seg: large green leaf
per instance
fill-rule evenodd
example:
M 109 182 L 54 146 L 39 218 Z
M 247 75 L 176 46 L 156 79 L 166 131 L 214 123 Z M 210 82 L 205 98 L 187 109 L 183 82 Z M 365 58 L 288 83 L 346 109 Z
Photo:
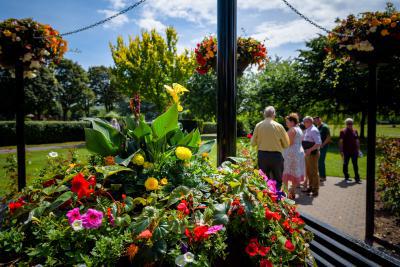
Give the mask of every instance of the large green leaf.
M 137 217 L 136 221 L 134 222 L 130 225 L 131 230 L 132 230 L 137 234 L 141 233 L 143 231 L 148 228 L 153 221 L 153 220 L 157 219 L 157 218 L 159 214 L 158 210 L 154 207 L 150 206 L 146 206 L 143 210 L 141 214 Z
M 173 145 L 173 146 L 179 143 L 185 136 L 183 132 L 179 129 L 176 129 L 176 130 L 173 135 L 169 140 L 171 145 Z
M 118 165 L 113 165 L 109 166 L 96 166 L 95 169 L 98 172 L 103 174 L 104 178 L 105 179 L 110 176 L 115 174 L 119 172 L 126 171 L 132 171 L 132 169 Z
M 173 130 L 178 128 L 178 111 L 177 106 L 178 105 L 174 104 L 164 113 L 155 119 L 152 124 L 153 133 L 158 139 L 163 137 L 168 133 Z
M 55 201 L 51 203 L 49 207 L 49 211 L 51 211 L 57 208 L 63 204 L 67 201 L 72 198 L 74 192 L 68 191 L 59 196 Z
M 133 133 L 135 137 L 139 139 L 143 137 L 143 136 L 150 135 L 152 132 L 151 128 L 145 121 L 141 120 L 140 122 L 139 120 L 139 125 L 134 129 Z
M 161 221 L 158 225 L 154 230 L 153 235 L 153 237 L 155 241 L 164 239 L 164 237 L 168 234 L 168 230 L 169 226 L 167 222 L 165 221 Z
M 181 185 L 181 186 L 176 187 L 170 194 L 168 202 L 168 206 L 172 205 L 178 202 L 181 198 L 185 196 L 191 191 L 188 187 L 184 186 Z
M 197 148 L 199 145 L 201 141 L 201 137 L 200 133 L 198 129 L 195 129 L 187 135 L 182 139 L 180 140 L 178 144 L 194 148 Z
M 210 152 L 215 145 L 216 144 L 216 140 L 214 139 L 212 140 L 210 140 L 205 142 L 201 145 L 199 149 L 198 154 L 201 154 L 207 152 L 205 153 L 210 153 Z
M 229 217 L 228 217 L 227 213 L 230 207 L 229 203 L 220 203 L 222 204 L 217 204 L 214 206 L 215 210 L 214 211 L 214 215 L 213 219 L 215 224 L 222 224 L 227 225 L 229 221 Z
M 112 142 L 105 137 L 102 133 L 93 129 L 85 128 L 85 137 L 86 145 L 87 149 L 95 153 L 99 154 L 103 156 L 115 155 L 116 154 L 118 150 L 117 148 L 113 146 Z

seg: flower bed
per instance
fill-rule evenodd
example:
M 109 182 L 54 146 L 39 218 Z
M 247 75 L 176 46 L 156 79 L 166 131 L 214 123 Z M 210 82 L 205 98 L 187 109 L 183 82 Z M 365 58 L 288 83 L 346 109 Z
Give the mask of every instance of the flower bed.
M 207 155 L 215 141 L 206 142 L 201 145 L 200 135 L 197 129 L 189 133 L 182 132 L 178 127 L 178 107 L 179 99 L 175 98 L 173 104 L 149 126 L 141 119 L 126 118 L 124 129 L 120 132 L 104 121 L 92 119 L 92 129 L 86 129 L 86 140 L 88 148 L 95 152 L 87 165 L 80 164 L 73 156 L 70 162 L 53 158 L 42 173 L 43 181 L 3 200 L 4 207 L 1 211 L 0 252 L 1 262 L 25 264 L 64 265 L 85 264 L 89 266 L 108 265 L 157 266 L 292 266 L 303 265 L 310 258 L 309 245 L 312 235 L 304 229 L 304 223 L 300 218 L 293 201 L 286 198 L 285 193 L 276 190 L 275 183 L 258 170 L 253 169 L 251 159 L 236 159 L 237 163 L 225 162 L 218 168 L 211 166 Z

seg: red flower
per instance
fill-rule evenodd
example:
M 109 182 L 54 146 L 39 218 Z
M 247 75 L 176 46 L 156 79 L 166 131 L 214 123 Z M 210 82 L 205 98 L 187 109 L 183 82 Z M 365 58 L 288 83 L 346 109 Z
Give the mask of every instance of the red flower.
M 274 212 L 270 211 L 267 207 L 265 210 L 265 216 L 267 220 L 271 220 L 273 219 L 279 221 L 281 219 L 281 215 L 277 212 Z
M 88 179 L 89 185 L 94 187 L 96 184 L 96 176 L 94 175 L 90 175 Z
M 240 204 L 240 199 L 239 198 L 235 198 L 231 204 L 231 206 L 239 206 Z
M 276 235 L 272 235 L 274 236 L 271 236 L 271 241 L 274 242 L 277 240 L 277 236 Z
M 245 210 L 243 206 L 240 206 L 237 212 L 238 215 L 242 215 L 245 214 Z
M 202 55 L 198 54 L 196 58 L 197 61 L 200 66 L 205 66 L 207 62 Z
M 263 257 L 267 255 L 270 250 L 270 247 L 259 246 L 259 252 L 258 250 L 259 255 L 263 256 Z
M 147 229 L 143 231 L 136 237 L 139 239 L 148 239 L 152 237 L 152 233 L 150 232 L 151 231 Z
M 291 227 L 290 223 L 288 219 L 286 219 L 282 224 L 282 225 L 284 229 L 289 231 L 291 228 Z
M 247 138 L 250 139 L 254 136 L 250 133 L 248 135 L 247 133 Z
M 208 72 L 208 68 L 205 68 L 199 67 L 195 69 L 197 70 L 196 71 L 201 75 L 203 75 L 207 73 Z
M 304 221 L 300 218 L 295 217 L 297 218 L 292 218 L 292 222 L 298 225 L 303 225 L 304 223 Z
M 206 232 L 208 231 L 208 227 L 206 226 L 198 226 L 194 228 L 194 239 L 195 241 L 199 241 L 203 239 L 205 239 L 209 236 L 208 235 Z
M 245 249 L 245 252 L 251 257 L 252 257 L 256 256 L 259 252 L 259 248 L 258 244 L 254 242 L 250 242 Z
M 188 208 L 186 200 L 182 200 L 179 204 L 178 203 L 177 210 L 182 212 L 183 213 L 187 215 L 189 215 L 190 211 Z
M 289 239 L 287 239 L 285 243 L 285 249 L 286 249 L 291 252 L 295 250 L 295 247 Z
M 78 194 L 78 198 L 81 198 L 85 196 L 88 197 L 92 194 L 94 190 L 93 189 L 89 189 L 90 183 L 87 181 L 85 179 L 82 173 L 79 173 L 73 178 L 72 183 L 71 191 L 76 193 Z
M 55 179 L 51 179 L 49 180 L 48 180 L 42 183 L 42 184 L 44 188 L 48 187 L 56 183 L 56 180 Z
M 122 194 L 122 199 L 125 200 L 126 198 L 126 194 Z
M 271 263 L 268 259 L 262 259 L 260 262 L 260 267 L 273 267 L 272 261 Z

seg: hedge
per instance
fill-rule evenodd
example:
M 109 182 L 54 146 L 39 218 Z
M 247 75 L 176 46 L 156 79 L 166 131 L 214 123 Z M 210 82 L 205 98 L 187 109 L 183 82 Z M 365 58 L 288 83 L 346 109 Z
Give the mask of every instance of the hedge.
M 90 122 L 80 121 L 25 121 L 25 136 L 27 144 L 34 144 L 57 143 L 73 141 L 82 141 L 85 139 L 84 134 L 84 127 L 90 127 Z M 0 121 L 0 146 L 16 145 L 16 138 L 15 121 Z

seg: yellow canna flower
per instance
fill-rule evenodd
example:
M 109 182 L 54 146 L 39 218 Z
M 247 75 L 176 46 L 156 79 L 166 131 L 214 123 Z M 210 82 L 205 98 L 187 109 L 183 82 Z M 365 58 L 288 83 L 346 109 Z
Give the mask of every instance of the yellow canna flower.
M 164 85 L 164 87 L 169 95 L 172 97 L 174 103 L 176 103 L 179 112 L 183 111 L 183 107 L 180 104 L 180 95 L 182 95 L 186 92 L 189 92 L 189 90 L 177 83 L 173 83 L 172 87 L 168 86 L 169 85 Z
M 12 32 L 8 30 L 4 30 L 3 33 L 6 37 L 10 37 L 12 34 Z
M 144 157 L 141 154 L 137 154 L 133 157 L 132 162 L 132 163 L 139 166 L 143 165 L 145 161 Z
M 158 189 L 159 184 L 157 179 L 153 177 L 149 177 L 145 182 L 145 186 L 146 190 L 150 191 Z
M 183 160 L 188 160 L 192 157 L 192 153 L 190 149 L 185 147 L 180 147 L 182 146 L 178 147 L 177 147 L 175 151 L 175 155 L 176 155 L 178 159 Z

